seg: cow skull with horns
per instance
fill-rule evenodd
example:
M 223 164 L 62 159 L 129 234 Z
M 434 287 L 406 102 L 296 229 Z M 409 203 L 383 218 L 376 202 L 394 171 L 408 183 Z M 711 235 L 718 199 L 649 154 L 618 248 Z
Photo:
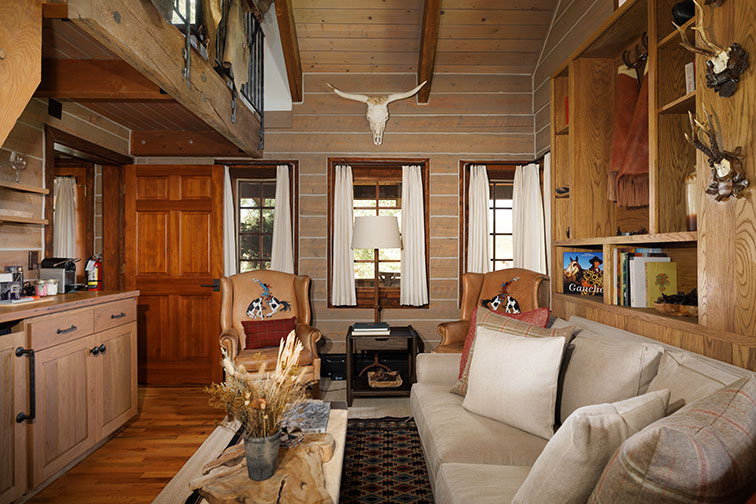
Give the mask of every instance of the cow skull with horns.
M 346 93 L 336 88 L 329 83 L 328 85 L 337 95 L 350 100 L 366 103 L 367 107 L 366 117 L 370 125 L 371 130 L 373 134 L 373 140 L 375 145 L 381 145 L 386 124 L 389 117 L 388 106 L 392 102 L 408 98 L 414 95 L 425 85 L 427 81 L 425 81 L 410 91 L 399 93 L 394 93 L 386 95 L 367 95 L 352 93 Z

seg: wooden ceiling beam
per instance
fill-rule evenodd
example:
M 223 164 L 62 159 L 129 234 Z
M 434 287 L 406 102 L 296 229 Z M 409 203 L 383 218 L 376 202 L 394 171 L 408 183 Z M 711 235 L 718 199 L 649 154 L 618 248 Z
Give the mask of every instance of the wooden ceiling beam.
M 236 157 L 246 155 L 238 147 L 214 130 L 192 131 L 149 131 L 133 130 L 131 134 L 131 154 L 138 157 L 147 156 L 198 157 L 217 156 Z
M 183 75 L 184 63 L 182 54 L 185 44 L 184 38 L 177 29 L 162 18 L 151 2 L 124 0 L 68 0 L 69 19 L 107 48 L 191 111 L 207 124 L 245 152 L 258 158 L 263 154 L 260 147 L 261 127 L 259 118 L 240 98 L 236 102 L 236 120 L 232 123 L 232 105 L 230 89 L 208 62 L 192 49 L 190 86 Z
M 418 65 L 417 80 L 418 84 L 424 81 L 427 81 L 426 85 L 418 92 L 418 103 L 428 103 L 431 89 L 438 37 L 439 32 L 440 12 L 440 0 L 425 0 L 424 5 Z
M 274 3 L 282 47 L 287 73 L 292 102 L 301 102 L 303 99 L 303 91 L 302 68 L 292 4 L 291 0 L 276 0 Z
M 53 3 L 47 2 L 42 4 L 42 13 L 44 19 L 66 19 L 68 16 L 68 8 L 67 4 L 63 3 Z
M 34 96 L 78 100 L 106 100 L 110 101 L 133 100 L 150 100 L 173 101 L 172 97 L 162 91 L 155 84 L 122 60 L 84 60 L 62 59 L 43 59 L 41 82 Z

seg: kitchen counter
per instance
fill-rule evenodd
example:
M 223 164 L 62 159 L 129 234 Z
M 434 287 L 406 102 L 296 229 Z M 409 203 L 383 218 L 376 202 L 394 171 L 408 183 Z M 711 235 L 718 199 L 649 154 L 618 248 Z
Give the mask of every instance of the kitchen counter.
M 139 290 L 131 291 L 83 291 L 44 297 L 34 301 L 10 305 L 0 305 L 0 324 L 43 315 L 115 301 L 139 296 Z

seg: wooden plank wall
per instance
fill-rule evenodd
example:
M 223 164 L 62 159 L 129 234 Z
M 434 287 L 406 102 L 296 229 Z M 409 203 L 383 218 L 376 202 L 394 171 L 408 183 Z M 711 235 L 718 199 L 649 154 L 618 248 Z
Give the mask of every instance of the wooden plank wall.
M 588 36 L 592 34 L 613 12 L 613 0 L 560 0 L 555 12 L 541 53 L 533 75 L 533 109 L 535 116 L 535 153 L 538 158 L 550 149 L 550 76 Z
M 17 151 L 27 155 L 27 168 L 21 174 L 20 182 L 38 186 L 44 186 L 44 124 L 49 125 L 123 154 L 129 154 L 129 130 L 102 116 L 80 105 L 70 102 L 63 103 L 63 118 L 59 120 L 47 114 L 47 99 L 36 98 L 31 100 L 17 121 L 8 138 L 0 149 L 0 167 L 2 179 L 14 180 L 14 176 L 7 164 L 11 151 Z M 38 250 L 43 257 L 43 226 L 2 223 L 0 227 L 0 267 L 10 264 L 22 264 L 27 267 L 27 251 Z M 39 196 L 4 189 L 0 189 L 0 211 L 27 212 L 33 217 L 43 218 L 43 199 Z
M 349 325 L 356 321 L 372 321 L 373 311 L 344 308 L 327 308 L 327 157 L 430 157 L 430 307 L 426 309 L 391 309 L 384 312 L 383 319 L 395 325 L 411 324 L 419 331 L 428 350 L 438 343 L 436 327 L 439 322 L 458 319 L 459 160 L 529 160 L 533 158 L 533 122 L 531 110 L 531 79 L 529 75 L 436 74 L 429 105 L 417 105 L 414 98 L 390 104 L 390 115 L 382 147 L 375 146 L 365 117 L 365 105 L 337 97 L 326 86 L 327 81 L 345 91 L 364 93 L 382 93 L 410 89 L 415 85 L 415 73 L 304 73 L 304 101 L 293 106 L 292 128 L 267 129 L 265 135 L 265 158 L 299 160 L 300 173 L 299 230 L 299 272 L 312 278 L 312 295 L 315 325 L 326 335 L 325 353 L 344 352 L 344 336 Z M 212 162 L 207 159 L 181 159 L 139 158 L 136 162 Z

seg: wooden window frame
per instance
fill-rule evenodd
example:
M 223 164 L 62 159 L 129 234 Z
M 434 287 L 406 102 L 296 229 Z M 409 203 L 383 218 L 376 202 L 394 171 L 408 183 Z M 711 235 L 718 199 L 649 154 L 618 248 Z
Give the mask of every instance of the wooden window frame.
M 231 181 L 235 210 L 235 228 L 237 232 L 237 269 L 241 263 L 241 258 L 238 247 L 238 234 L 239 224 L 238 220 L 239 211 L 237 193 L 237 180 L 276 180 L 277 166 L 283 164 L 290 166 L 290 201 L 292 220 L 294 267 L 294 274 L 298 274 L 299 258 L 299 222 L 298 209 L 299 187 L 299 163 L 295 160 L 246 161 L 234 160 L 225 160 L 219 159 L 214 163 L 229 166 L 229 173 Z
M 459 192 L 460 196 L 459 205 L 459 234 L 460 238 L 459 247 L 459 298 L 461 303 L 462 295 L 462 277 L 466 271 L 468 232 L 467 224 L 469 211 L 468 210 L 469 172 L 471 166 L 476 165 L 486 165 L 489 181 L 513 179 L 516 166 L 525 165 L 529 163 L 524 161 L 478 160 L 459 160 Z
M 351 165 L 353 172 L 353 183 L 361 180 L 375 180 L 378 174 L 387 170 L 399 170 L 398 181 L 402 180 L 401 169 L 402 165 L 419 165 L 422 169 L 424 203 L 426 282 L 430 291 L 430 270 L 429 266 L 430 254 L 429 230 L 430 224 L 429 174 L 430 162 L 429 158 L 356 158 L 328 157 L 327 193 L 328 201 L 327 275 L 327 308 L 373 308 L 374 302 L 374 288 L 356 288 L 357 302 L 355 306 L 338 306 L 331 303 L 332 284 L 333 246 L 331 238 L 333 234 L 333 199 L 335 166 L 341 164 Z M 400 287 L 384 287 L 379 290 L 382 309 L 428 309 L 430 302 L 422 306 L 406 306 L 400 304 Z

